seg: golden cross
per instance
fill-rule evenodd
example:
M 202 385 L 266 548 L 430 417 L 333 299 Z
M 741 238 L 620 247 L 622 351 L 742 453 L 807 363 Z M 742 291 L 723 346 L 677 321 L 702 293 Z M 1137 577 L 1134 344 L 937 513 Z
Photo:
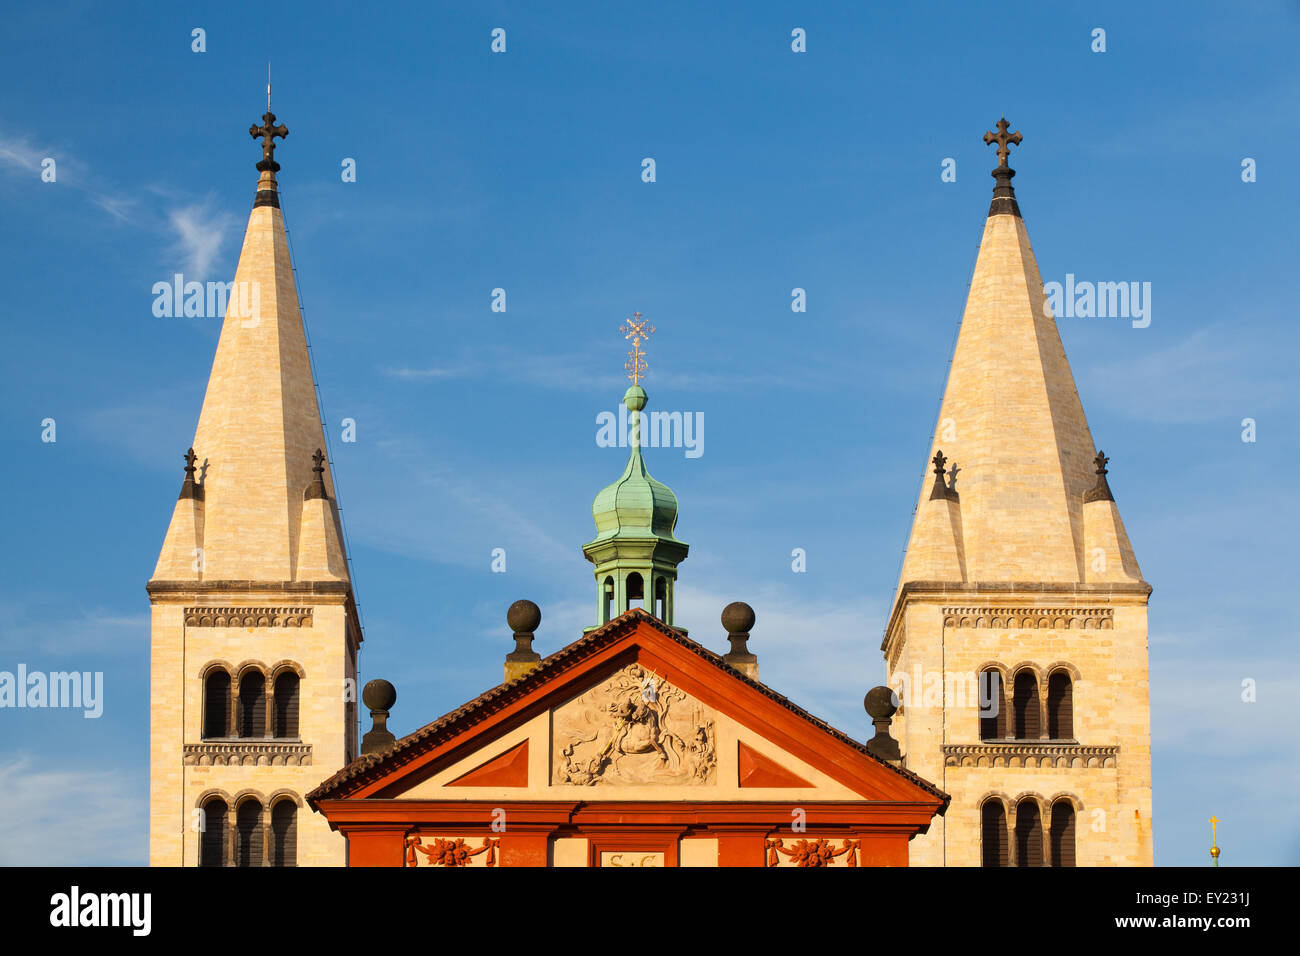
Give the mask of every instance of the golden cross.
M 1217 824 L 1219 821 L 1216 816 L 1212 816 L 1209 820 L 1212 826 L 1212 836 L 1213 842 L 1217 844 Z
M 634 312 L 634 316 L 626 320 L 619 330 L 625 334 L 625 339 L 632 340 L 634 350 L 628 353 L 629 359 L 625 366 L 629 378 L 633 381 L 634 385 L 639 385 L 639 379 L 648 369 L 641 347 L 642 342 L 648 340 L 649 335 L 655 333 L 655 327 L 648 325 L 648 320 L 643 318 L 641 312 Z
M 995 134 L 991 131 L 987 131 L 983 138 L 986 145 L 996 142 L 1000 145 L 997 154 L 999 160 L 998 169 L 1008 168 L 1009 145 L 1018 145 L 1023 141 L 1020 131 L 1008 135 L 1009 122 L 1004 117 L 996 124 L 999 133 Z

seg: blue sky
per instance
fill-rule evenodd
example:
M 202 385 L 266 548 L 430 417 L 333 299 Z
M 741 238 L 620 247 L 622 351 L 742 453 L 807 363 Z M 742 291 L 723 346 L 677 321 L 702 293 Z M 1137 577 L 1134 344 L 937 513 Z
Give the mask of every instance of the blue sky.
M 594 582 L 579 546 L 592 537 L 591 497 L 622 470 L 626 451 L 596 446 L 596 414 L 614 410 L 625 386 L 620 320 L 639 308 L 659 329 L 648 346 L 650 408 L 704 413 L 704 455 L 652 448 L 648 465 L 681 499 L 678 535 L 692 546 L 678 583 L 679 622 L 711 648 L 726 647 L 717 614 L 732 599 L 752 603 L 764 680 L 857 737 L 869 734 L 861 694 L 884 677 L 879 645 L 988 201 L 994 157 L 980 137 L 1004 112 L 1026 139 L 1013 155 L 1017 192 L 1044 278 L 1152 282 L 1152 324 L 1139 330 L 1123 319 L 1061 319 L 1060 328 L 1095 439 L 1112 458 L 1110 481 L 1153 595 L 1150 622 L 1156 862 L 1203 865 L 1211 812 L 1219 816 L 1224 865 L 1300 863 L 1300 823 L 1275 809 L 1300 787 L 1300 672 L 1295 649 L 1294 302 L 1284 283 L 1295 274 L 1298 4 L 1200 4 L 818 5 L 753 3 L 726 13 L 688 4 L 406 5 L 379 11 L 350 4 L 49 5 L 8 7 L 0 37 L 0 259 L 5 263 L 0 311 L 0 488 L 10 508 L 0 563 L 0 669 L 104 671 L 105 713 L 0 711 L 0 862 L 144 863 L 146 856 L 149 578 L 179 485 L 219 331 L 216 320 L 155 318 L 150 287 L 173 276 L 229 281 L 254 191 L 258 151 L 246 129 L 263 112 L 266 59 L 273 59 L 274 110 L 292 133 L 278 152 L 281 185 L 366 630 L 361 676 L 393 678 L 400 694 L 391 725 L 405 733 L 500 681 L 509 602 L 528 596 L 544 609 L 537 645 L 546 654 L 575 638 L 594 612 Z M 507 53 L 488 51 L 493 27 L 507 29 Z M 791 288 L 807 289 L 808 312 L 790 312 Z M 790 52 L 792 28 L 806 29 L 808 53 Z M 342 418 L 357 420 L 357 442 L 339 441 Z M 489 311 L 495 287 L 507 289 L 507 313 Z M 57 182 L 41 182 L 42 158 L 56 158 Z M 794 547 L 807 550 L 807 573 L 791 573 Z M 657 182 L 641 182 L 642 158 L 656 159 Z M 1243 158 L 1257 160 L 1258 182 L 1242 183 Z M 41 442 L 42 419 L 57 421 L 57 443 Z M 507 573 L 490 572 L 496 547 L 507 549 Z M 957 182 L 940 181 L 943 159 L 957 160 Z M 191 52 L 192 28 L 206 30 L 206 53 Z M 1091 52 L 1093 28 L 1106 29 L 1106 53 Z M 1242 680 L 1257 681 L 1257 702 L 1241 702 Z M 1240 440 L 1245 417 L 1257 420 L 1257 441 Z M 339 176 L 346 157 L 356 159 L 357 182 Z

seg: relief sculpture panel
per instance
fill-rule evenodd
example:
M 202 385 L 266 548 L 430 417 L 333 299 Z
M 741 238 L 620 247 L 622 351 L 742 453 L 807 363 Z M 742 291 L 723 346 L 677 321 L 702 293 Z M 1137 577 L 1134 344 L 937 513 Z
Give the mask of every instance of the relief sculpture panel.
M 552 783 L 558 785 L 710 785 L 716 781 L 716 736 L 714 711 L 637 663 L 631 664 L 552 713 Z

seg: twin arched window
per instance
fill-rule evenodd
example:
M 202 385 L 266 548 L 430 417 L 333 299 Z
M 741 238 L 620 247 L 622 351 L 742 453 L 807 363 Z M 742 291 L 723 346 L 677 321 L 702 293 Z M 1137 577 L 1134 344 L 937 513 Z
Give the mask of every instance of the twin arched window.
M 981 805 L 981 865 L 986 867 L 1043 866 L 1072 867 L 1076 865 L 1075 842 L 1075 806 L 1069 797 L 1060 797 L 1052 803 L 1047 823 L 1046 841 L 1044 837 L 1044 821 L 1038 798 L 1029 795 L 1016 803 L 1014 826 L 1009 825 L 1007 808 L 1001 798 L 991 796 Z
M 286 795 L 275 799 L 268 814 L 261 800 L 253 795 L 239 801 L 233 813 L 224 797 L 213 795 L 201 804 L 203 827 L 199 841 L 199 865 L 206 867 L 235 866 L 268 866 L 283 867 L 296 865 L 296 830 L 297 804 L 294 798 Z
M 983 741 L 1005 740 L 1030 741 L 1046 738 L 1053 740 L 1072 740 L 1074 736 L 1073 719 L 1073 683 L 1070 673 L 1061 667 L 1049 673 L 1045 697 L 1040 693 L 1039 674 L 1030 667 L 1022 667 L 1012 677 L 1010 699 L 1005 692 L 1003 674 L 999 668 L 990 666 L 981 671 L 978 685 L 981 698 L 979 733 Z
M 223 665 L 216 665 L 209 668 L 204 678 L 203 723 L 202 736 L 206 739 L 228 739 L 234 737 L 255 739 L 278 738 L 298 738 L 299 732 L 300 677 L 296 670 L 286 666 L 276 670 L 268 684 L 268 675 L 258 667 L 245 667 L 236 683 Z

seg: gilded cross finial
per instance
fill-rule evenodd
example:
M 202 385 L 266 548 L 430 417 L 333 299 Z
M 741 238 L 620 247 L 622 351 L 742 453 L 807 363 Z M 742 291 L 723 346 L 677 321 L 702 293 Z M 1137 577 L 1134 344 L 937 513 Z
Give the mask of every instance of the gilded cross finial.
M 275 125 L 276 118 L 269 108 L 269 82 L 268 84 L 268 109 L 263 118 L 264 122 L 263 126 L 251 125 L 249 132 L 254 139 L 262 138 L 263 158 L 255 167 L 260 171 L 267 171 L 278 172 L 281 167 L 274 159 L 275 137 L 286 138 L 289 131 L 284 125 Z
M 626 339 L 631 339 L 634 349 L 628 353 L 629 359 L 625 366 L 629 378 L 633 381 L 634 385 L 639 385 L 639 378 L 643 376 L 648 369 L 641 347 L 642 342 L 648 340 L 649 335 L 655 333 L 655 328 L 648 325 L 648 320 L 643 318 L 641 312 L 634 312 L 634 316 L 626 320 L 619 330 L 624 333 Z
M 1019 145 L 1022 141 L 1022 134 L 1018 131 L 1008 134 L 1009 123 L 1004 117 L 996 124 L 998 131 L 995 135 L 991 130 L 986 132 L 983 139 L 986 145 L 997 142 L 999 146 L 997 152 L 999 169 L 1008 169 L 1009 145 Z
M 1212 815 L 1208 822 L 1210 822 L 1212 827 L 1212 847 L 1210 851 L 1213 861 L 1213 865 L 1217 867 L 1220 854 L 1220 849 L 1217 845 L 1217 823 L 1220 822 L 1216 816 Z

